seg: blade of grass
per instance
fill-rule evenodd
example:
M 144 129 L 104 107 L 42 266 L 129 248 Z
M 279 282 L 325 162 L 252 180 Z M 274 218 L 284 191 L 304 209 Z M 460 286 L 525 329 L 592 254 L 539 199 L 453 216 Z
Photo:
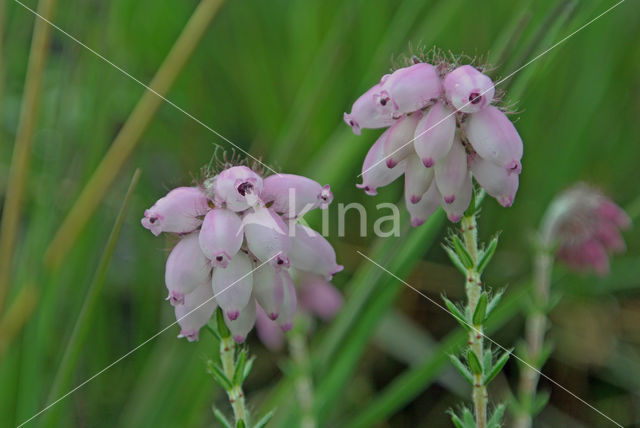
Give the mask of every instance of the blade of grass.
M 125 162 L 138 143 L 140 139 L 174 82 L 200 41 L 224 0 L 203 0 L 199 4 L 149 85 L 150 90 L 145 91 L 97 168 L 82 191 L 45 252 L 45 265 L 55 269 L 61 262 L 96 209 L 123 166 Z
M 51 32 L 50 26 L 40 19 L 36 19 L 34 27 L 25 82 L 23 99 L 7 185 L 7 189 L 0 228 L 0 315 L 3 311 L 4 302 L 8 294 L 12 270 L 12 261 L 15 251 L 22 206 L 26 190 L 33 138 L 38 117 L 40 101 L 42 77 L 48 55 Z M 40 0 L 38 4 L 38 13 L 49 19 L 53 16 L 57 0 Z
M 88 288 L 86 296 L 71 334 L 48 396 L 48 402 L 52 402 L 65 392 L 71 379 L 72 371 L 75 366 L 84 342 L 90 330 L 92 317 L 103 288 L 112 256 L 115 250 L 126 215 L 129 203 L 139 179 L 141 172 L 138 168 L 134 173 L 115 222 L 110 234 L 93 278 Z M 51 409 L 45 416 L 45 425 L 51 424 L 55 419 L 60 407 L 59 406 Z
M 0 337 L 0 362 L 5 350 L 9 347 L 12 341 L 17 335 L 28 320 L 36 305 L 39 296 L 36 288 L 32 285 L 28 285 L 22 288 L 0 321 L 0 331 L 3 333 Z
M 457 348 L 463 346 L 467 339 L 467 332 L 462 329 L 458 328 L 443 339 L 438 347 L 422 364 L 407 370 L 395 379 L 358 414 L 345 425 L 350 428 L 373 426 L 389 417 L 402 408 L 420 393 L 428 388 L 437 378 L 443 369 L 447 367 L 449 360 L 448 355 Z M 490 334 L 498 329 L 520 313 L 522 302 L 531 284 L 526 284 L 516 288 L 516 290 L 504 299 L 500 306 L 486 323 L 487 333 Z M 431 304 L 426 299 L 424 304 Z

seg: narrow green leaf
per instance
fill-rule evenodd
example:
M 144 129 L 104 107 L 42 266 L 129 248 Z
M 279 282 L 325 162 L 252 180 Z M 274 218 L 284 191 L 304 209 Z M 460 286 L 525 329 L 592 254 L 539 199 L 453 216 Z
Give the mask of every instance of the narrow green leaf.
M 512 351 L 510 350 L 503 353 L 498 359 L 491 369 L 484 378 L 483 381 L 484 385 L 487 385 L 502 369 L 508 360 Z
M 254 356 L 252 356 L 246 363 L 245 365 L 243 379 L 242 378 L 242 383 L 244 383 L 244 382 L 250 373 L 252 369 L 253 365 L 254 362 L 256 357 Z
M 466 428 L 464 424 L 460 419 L 455 413 L 451 412 L 451 418 L 452 422 L 456 428 Z
M 492 415 L 487 423 L 487 428 L 500 428 L 502 425 L 502 418 L 503 418 L 506 407 L 503 403 L 500 403 L 495 409 Z
M 482 374 L 482 367 L 479 360 L 477 356 L 473 350 L 469 349 L 467 353 L 467 361 L 472 372 L 472 373 L 477 374 Z
M 476 426 L 475 420 L 473 415 L 471 411 L 466 407 L 464 407 L 463 412 L 463 416 L 464 422 L 466 427 L 471 428 L 475 428 Z
M 490 242 L 486 249 L 482 253 L 482 255 L 477 266 L 477 270 L 481 275 L 491 260 L 496 250 L 498 242 L 498 236 L 495 236 Z
M 245 366 L 247 359 L 247 352 L 244 348 L 239 354 L 234 371 L 232 381 L 234 385 L 241 385 L 244 378 L 245 370 Z
M 463 377 L 466 381 L 467 380 L 470 385 L 474 385 L 473 375 L 471 373 L 467 368 L 459 359 L 459 358 L 453 355 L 449 355 L 449 357 L 453 365 Z
M 241 419 L 236 422 L 236 428 L 246 428 L 246 426 L 245 422 Z
M 222 339 L 217 331 L 217 330 L 208 323 L 205 326 L 206 330 L 208 331 L 219 341 Z
M 223 428 L 232 428 L 232 425 L 220 410 L 214 407 L 213 410 L 214 415 L 218 421 L 219 421 Z
M 486 311 L 486 317 L 488 318 L 490 315 L 494 310 L 500 301 L 504 293 L 504 289 L 502 289 L 496 293 L 489 301 Z
M 540 353 L 535 362 L 534 361 L 535 366 L 539 368 L 544 366 L 546 362 L 550 356 L 552 352 L 554 347 L 550 342 L 545 342 L 547 343 L 544 343 Z
M 493 353 L 490 349 L 486 349 L 484 352 L 483 359 L 483 370 L 484 372 L 488 372 L 492 366 L 493 357 Z
M 218 332 L 221 337 L 222 338 L 226 338 L 224 339 L 231 337 L 231 333 L 227 326 L 224 320 L 224 315 L 221 308 L 219 306 L 216 311 L 216 316 Z
M 462 326 L 467 330 L 471 329 L 470 328 L 469 324 L 466 320 L 463 314 L 459 308 L 452 302 L 443 295 L 442 298 L 449 311 L 456 319 L 460 324 Z
M 455 251 L 464 267 L 471 270 L 474 266 L 474 261 L 469 253 L 458 235 L 454 235 L 451 239 L 451 242 Z
M 255 424 L 253 428 L 264 428 L 270 420 L 274 414 L 274 410 L 270 411 Z
M 468 271 L 462 263 L 454 250 L 448 246 L 447 245 L 443 245 L 444 250 L 445 250 L 454 266 L 466 277 L 468 273 Z
M 482 324 L 486 318 L 487 301 L 488 301 L 487 295 L 484 291 L 480 297 L 478 301 L 472 318 L 473 324 L 477 326 Z
M 209 373 L 214 377 L 215 381 L 221 385 L 227 391 L 232 390 L 233 386 L 231 382 L 224 373 L 222 369 L 215 364 L 209 364 L 208 369 Z

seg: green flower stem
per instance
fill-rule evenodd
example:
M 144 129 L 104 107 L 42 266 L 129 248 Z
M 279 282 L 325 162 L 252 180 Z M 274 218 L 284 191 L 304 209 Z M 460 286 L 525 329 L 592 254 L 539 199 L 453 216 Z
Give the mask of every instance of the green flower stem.
M 248 427 L 249 413 L 246 408 L 245 397 L 241 384 L 236 384 L 234 383 L 231 388 L 225 388 L 235 417 L 236 425 L 239 421 L 243 421 Z M 220 338 L 220 357 L 223 370 L 228 379 L 233 379 L 236 368 L 235 353 L 236 345 L 230 334 L 229 336 Z
M 297 320 L 297 325 L 287 336 L 290 354 L 295 366 L 295 387 L 297 400 L 300 407 L 301 415 L 301 421 L 300 426 L 303 428 L 315 428 L 317 424 L 313 409 L 314 404 L 313 383 L 311 376 L 311 363 L 308 350 L 307 341 L 307 328 L 300 327 L 308 324 L 308 320 Z
M 526 320 L 525 333 L 527 360 L 535 369 L 523 366 L 520 372 L 518 388 L 521 404 L 525 404 L 517 416 L 514 425 L 518 428 L 528 428 L 532 426 L 533 413 L 532 408 L 539 379 L 539 371 L 542 363 L 541 358 L 543 351 L 545 335 L 548 324 L 546 310 L 549 300 L 549 294 L 553 261 L 552 252 L 542 247 L 535 256 L 534 277 L 534 286 L 532 290 L 533 308 Z
M 471 214 L 465 214 L 461 221 L 461 229 L 465 247 L 471 257 L 474 266 L 467 270 L 466 288 L 467 300 L 467 305 L 466 310 L 469 315 L 469 320 L 474 312 L 480 298 L 482 291 L 481 275 L 476 269 L 478 262 L 478 252 L 476 210 Z M 487 392 L 482 373 L 473 375 L 474 383 L 472 393 L 472 398 L 474 405 L 474 411 L 477 428 L 485 428 L 487 424 Z M 483 361 L 484 346 L 483 341 L 483 322 L 479 324 L 474 324 L 474 329 L 470 329 L 468 342 L 471 350 L 477 357 L 479 361 Z

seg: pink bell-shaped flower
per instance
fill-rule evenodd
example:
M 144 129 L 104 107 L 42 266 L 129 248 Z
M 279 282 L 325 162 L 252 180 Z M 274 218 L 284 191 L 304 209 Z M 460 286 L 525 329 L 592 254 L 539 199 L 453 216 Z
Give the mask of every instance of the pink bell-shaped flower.
M 282 270 L 276 269 L 269 264 L 264 264 L 255 270 L 253 274 L 253 292 L 257 301 L 264 310 L 270 319 L 274 320 L 278 318 L 283 303 L 284 293 L 284 282 L 282 276 Z
M 470 65 L 463 65 L 448 73 L 445 77 L 443 83 L 445 95 L 450 104 L 456 109 L 465 113 L 476 113 L 489 105 L 494 97 L 495 89 L 492 80 L 474 67 Z
M 252 294 L 253 282 L 253 265 L 248 256 L 242 252 L 238 252 L 229 262 L 226 268 L 216 268 L 213 273 L 212 280 L 213 291 L 219 305 L 230 320 L 235 320 L 238 316 L 240 312 L 248 303 Z
M 261 307 L 257 304 L 256 311 L 256 328 L 258 336 L 261 341 L 266 347 L 272 351 L 278 351 L 282 349 L 284 345 L 285 337 L 278 324 L 270 319 Z
M 238 214 L 223 208 L 213 208 L 205 217 L 199 235 L 199 243 L 202 251 L 211 261 L 212 266 L 224 268 L 228 265 L 229 260 L 239 251 L 242 245 L 244 237 L 242 226 L 242 220 Z
M 257 207 L 251 212 L 247 212 L 243 219 L 243 225 L 246 241 L 249 251 L 262 262 L 268 262 L 274 266 L 281 268 L 289 268 L 289 260 L 288 255 L 291 245 L 290 239 L 287 232 L 287 228 L 282 218 L 266 207 Z
M 463 184 L 468 175 L 467 162 L 467 154 L 459 139 L 460 138 L 456 138 L 447 156 L 435 165 L 435 181 L 441 194 L 445 204 L 452 204 L 455 200 L 456 195 Z
M 333 199 L 329 185 L 322 186 L 317 182 L 306 177 L 290 174 L 275 174 L 264 179 L 263 190 L 261 196 L 262 201 L 266 204 L 272 203 L 269 208 L 278 213 L 283 214 L 285 218 L 296 218 L 315 208 L 319 208 L 326 209 Z
M 413 203 L 409 200 L 405 200 L 406 207 L 411 217 L 411 226 L 416 227 L 422 225 L 437 209 L 440 205 L 441 201 L 441 196 L 434 180 L 427 191 L 420 199 L 417 203 Z
M 217 306 L 210 283 L 206 281 L 184 297 L 184 304 L 175 307 L 175 313 L 176 319 L 181 328 L 178 338 L 186 337 L 189 342 L 198 341 L 200 329 L 207 324 Z
M 243 211 L 257 204 L 263 187 L 263 180 L 256 172 L 245 166 L 235 166 L 224 170 L 216 176 L 214 184 L 215 201 L 216 205 L 223 205 L 230 210 L 236 212 Z
M 426 193 L 433 181 L 434 173 L 434 169 L 425 167 L 420 160 L 414 153 L 407 158 L 407 161 L 405 175 L 405 198 L 408 203 L 415 204 L 420 201 L 424 193 Z
M 225 323 L 229 329 L 235 342 L 239 343 L 243 343 L 249 333 L 253 328 L 256 322 L 256 304 L 255 300 L 252 296 L 247 304 L 239 313 L 237 317 L 232 319 L 225 312 Z
M 386 186 L 395 180 L 404 173 L 406 162 L 402 161 L 391 169 L 387 166 L 383 148 L 384 143 L 391 130 L 387 129 L 377 140 L 370 149 L 365 158 L 362 170 L 362 175 L 363 183 L 356 186 L 362 189 L 369 195 L 376 195 L 378 187 Z
M 293 326 L 294 319 L 297 307 L 297 297 L 295 287 L 291 278 L 287 271 L 282 271 L 283 287 L 283 301 L 281 311 L 276 321 L 283 332 L 289 331 Z
M 468 207 L 472 197 L 473 187 L 471 178 L 468 172 L 467 173 L 460 188 L 457 190 L 451 203 L 445 201 L 443 196 L 443 201 L 442 205 L 445 212 L 447 213 L 447 217 L 451 222 L 455 223 L 459 221 Z
M 508 207 L 512 205 L 519 185 L 519 175 L 511 173 L 503 167 L 482 158 L 479 155 L 475 154 L 468 157 L 469 165 L 475 179 L 485 190 L 489 195 L 493 197 L 503 206 Z
M 312 229 L 306 226 L 296 223 L 290 232 L 291 238 L 291 250 L 289 254 L 291 265 L 299 270 L 320 275 L 330 281 L 333 275 L 343 270 L 343 266 L 336 264 L 336 254 L 332 246 L 323 236 Z
M 392 125 L 389 130 L 383 143 L 383 154 L 385 158 L 385 163 L 388 168 L 393 168 L 408 156 L 414 153 L 413 140 L 417 125 L 423 114 L 419 111 L 409 115 L 405 116 Z
M 322 277 L 315 275 L 306 274 L 301 277 L 299 292 L 299 296 L 300 306 L 316 315 L 324 321 L 329 321 L 334 318 L 343 305 L 343 298 L 339 291 Z
M 173 306 L 183 304 L 185 296 L 190 293 L 203 283 L 210 280 L 211 267 L 209 262 L 201 251 L 198 241 L 198 233 L 192 233 L 182 238 L 173 249 L 169 255 L 166 263 L 165 274 L 165 283 L 169 293 L 167 298 Z
M 443 103 L 440 102 L 435 104 L 423 118 L 421 119 L 416 128 L 414 145 L 415 151 L 422 161 L 425 167 L 431 167 L 437 162 L 443 159 L 449 152 L 453 143 L 456 129 L 456 118 L 453 111 Z
M 393 117 L 397 118 L 405 114 L 417 111 L 433 103 L 441 96 L 442 90 L 442 86 L 439 75 L 436 69 L 433 65 L 426 63 L 420 63 L 395 70 L 392 74 L 384 76 L 381 81 L 381 91 L 377 96 L 378 103 L 383 110 L 391 113 Z
M 376 84 L 356 100 L 351 109 L 351 113 L 344 113 L 344 120 L 351 128 L 355 135 L 361 135 L 361 129 L 375 129 L 389 126 L 394 122 L 393 113 L 381 107 L 379 96 L 381 89 L 381 84 Z
M 144 211 L 144 217 L 141 221 L 142 225 L 151 231 L 156 236 L 162 232 L 187 233 L 192 231 L 199 227 L 202 221 L 199 217 L 205 215 L 209 209 L 207 198 L 200 189 L 193 187 L 179 187 L 171 191 L 164 197 L 160 199 L 150 208 Z

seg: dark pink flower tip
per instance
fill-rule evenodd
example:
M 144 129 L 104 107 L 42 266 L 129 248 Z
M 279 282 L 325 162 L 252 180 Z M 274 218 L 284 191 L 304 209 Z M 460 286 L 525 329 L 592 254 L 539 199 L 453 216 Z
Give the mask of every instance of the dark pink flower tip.
M 286 332 L 292 329 L 293 325 L 293 323 L 283 323 L 285 324 L 281 324 L 280 327 L 283 332 Z
M 390 169 L 394 168 L 397 164 L 397 163 L 394 159 L 390 158 L 389 157 L 386 161 L 386 166 Z
M 450 214 L 449 216 L 448 214 L 448 218 L 451 222 L 456 223 L 460 221 L 462 217 L 461 215 L 454 214 Z
M 278 318 L 279 314 L 277 313 L 269 313 L 268 316 L 271 320 L 275 321 Z
M 425 219 L 415 218 L 414 217 L 411 221 L 411 223 L 412 227 L 416 227 L 420 226 L 425 223 Z
M 345 123 L 351 127 L 354 134 L 357 135 L 361 135 L 361 129 L 357 121 L 349 114 L 345 112 L 343 116 Z
M 424 158 L 426 159 L 422 159 L 422 162 L 425 167 L 428 168 L 432 167 L 434 165 L 434 161 L 433 158 Z
M 288 269 L 290 266 L 290 260 L 286 257 L 281 256 L 277 256 L 273 261 L 273 263 L 274 267 L 282 269 Z
M 326 209 L 333 200 L 334 197 L 329 185 L 322 186 L 322 190 L 318 198 L 321 202 L 320 207 L 322 209 Z
M 417 204 L 422 199 L 422 195 L 411 195 L 410 198 L 410 202 L 413 204 Z
M 522 170 L 522 166 L 520 161 L 515 160 L 513 160 L 510 162 L 505 166 L 509 173 L 513 173 L 520 174 Z
M 184 305 L 184 293 L 175 291 L 170 291 L 168 296 L 167 296 L 166 300 L 168 300 L 172 306 Z
M 234 336 L 233 337 L 234 341 L 239 344 L 243 343 L 246 339 L 246 336 L 236 335 Z
M 444 201 L 448 204 L 452 204 L 455 200 L 455 195 L 448 195 L 443 197 Z
M 179 333 L 178 338 L 185 338 L 190 342 L 195 342 L 199 341 L 199 332 L 195 330 L 191 329 L 189 330 L 181 330 L 180 335 Z
M 230 258 L 227 252 L 220 252 L 213 255 L 212 254 L 211 261 L 211 265 L 214 267 L 218 267 L 225 268 L 228 266 Z
M 229 320 L 233 321 L 237 319 L 239 315 L 239 311 L 227 311 L 227 316 L 229 319 Z
M 501 197 L 498 201 L 502 207 L 511 207 L 513 203 L 514 199 L 513 197 L 509 196 L 504 196 L 506 197 Z
M 377 190 L 366 185 L 362 184 L 357 184 L 356 187 L 360 189 L 363 189 L 367 195 L 373 196 L 377 195 Z

